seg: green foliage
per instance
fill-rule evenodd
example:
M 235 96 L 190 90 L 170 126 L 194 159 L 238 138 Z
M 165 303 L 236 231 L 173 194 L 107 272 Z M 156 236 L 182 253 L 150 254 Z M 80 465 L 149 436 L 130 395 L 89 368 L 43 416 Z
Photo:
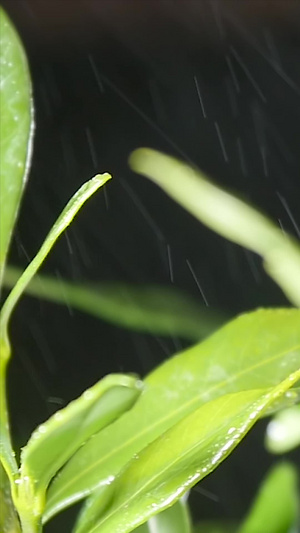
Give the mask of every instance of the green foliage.
M 1 533 L 19 533 L 21 532 L 19 523 L 16 511 L 13 504 L 11 497 L 11 492 L 10 483 L 5 471 L 1 463 L 0 464 L 0 524 L 0 529 Z
M 108 376 L 89 389 L 84 392 L 82 396 L 72 402 L 64 409 L 57 412 L 50 419 L 35 430 L 26 446 L 22 450 L 18 497 L 18 509 L 31 505 L 34 500 L 34 512 L 41 516 L 45 505 L 45 495 L 47 487 L 52 478 L 73 454 L 83 444 L 91 437 L 120 416 L 134 404 L 141 391 L 141 382 L 133 377 L 118 374 Z M 25 487 L 23 491 L 19 489 Z
M 196 483 L 216 468 L 239 443 L 260 416 L 297 397 L 297 384 L 300 379 L 300 309 L 256 310 L 234 319 L 204 341 L 171 358 L 146 377 L 143 391 L 138 378 L 121 375 L 108 376 L 37 428 L 22 451 L 20 466 L 16 461 L 11 442 L 5 386 L 6 368 L 10 358 L 8 327 L 12 311 L 26 288 L 33 295 L 42 296 L 33 278 L 59 236 L 71 222 L 85 201 L 111 177 L 104 173 L 84 184 L 67 205 L 49 233 L 38 253 L 23 273 L 8 269 L 6 281 L 13 287 L 0 313 L 1 364 L 0 369 L 0 491 L 1 497 L 0 528 L 5 533 L 40 533 L 45 522 L 55 514 L 78 500 L 88 497 L 75 526 L 74 533 L 126 533 L 138 528 L 138 533 L 190 533 L 191 525 L 187 509 L 182 497 Z M 154 151 L 141 150 L 130 159 L 135 169 L 151 177 L 199 219 L 222 235 L 263 255 L 266 269 L 294 304 L 300 304 L 300 258 L 298 246 L 292 239 L 283 238 L 279 230 L 263 216 L 236 198 L 214 186 L 189 167 Z M 7 16 L 0 9 L 2 87 L 1 108 L 5 108 L 1 125 L 0 153 L 1 165 L 1 240 L 0 259 L 2 276 L 10 239 L 27 173 L 32 141 L 32 110 L 28 69 L 22 46 Z M 167 334 L 171 332 L 197 339 L 214 326 L 191 301 L 164 288 L 125 288 L 121 285 L 104 287 L 94 296 L 90 290 L 65 282 L 64 287 L 72 304 L 95 315 L 125 326 Z M 261 524 L 267 525 L 268 533 L 287 533 L 296 520 L 296 474 L 291 465 L 283 464 L 271 473 L 265 482 L 239 533 L 262 533 Z M 62 302 L 61 287 L 52 279 L 43 277 L 44 298 Z M 226 531 L 225 527 L 211 525 L 200 531 Z M 289 435 L 284 446 L 292 441 Z
M 151 373 L 145 380 L 145 391 L 132 410 L 123 417 L 90 441 L 76 453 L 50 487 L 46 509 L 45 520 L 76 499 L 80 499 L 89 491 L 106 482 L 111 475 L 116 475 L 132 457 L 178 422 L 194 412 L 202 405 L 226 394 L 260 390 L 263 397 L 268 389 L 274 388 L 274 401 L 278 395 L 275 391 L 278 385 L 299 369 L 300 351 L 300 310 L 292 309 L 280 309 L 278 310 L 261 310 L 241 316 L 222 328 L 203 342 L 170 359 Z M 244 422 L 247 426 L 257 409 L 253 406 L 252 416 L 249 409 Z M 216 438 L 219 429 L 216 424 Z M 78 473 L 78 463 L 82 467 Z M 110 442 L 115 443 L 113 450 Z M 199 461 L 202 456 L 199 450 Z M 211 462 L 214 456 L 212 452 Z
M 31 156 L 33 131 L 33 110 L 31 94 L 31 81 L 26 56 L 18 36 L 6 13 L 0 8 L 0 67 L 1 71 L 0 100 L 1 117 L 0 126 L 0 180 L 1 198 L 0 221 L 0 286 L 1 288 L 6 258 L 14 224 L 18 210 L 24 185 L 26 180 Z
M 247 204 L 231 194 L 209 182 L 199 171 L 175 159 L 150 149 L 143 148 L 136 151 L 131 155 L 130 162 L 132 169 L 150 178 L 175 200 L 203 223 L 222 236 L 263 256 L 265 269 L 285 293 L 289 300 L 300 307 L 300 249 L 298 243 L 293 239 L 285 235 L 269 219 Z
M 88 527 L 79 529 L 80 533 L 108 533 L 115 531 L 127 533 L 156 513 L 170 506 L 190 488 L 217 467 L 230 453 L 257 419 L 264 408 L 276 395 L 280 394 L 290 386 L 291 377 L 274 389 L 247 390 L 238 393 L 225 395 L 205 404 L 183 419 L 136 455 L 118 477 L 115 482 L 115 489 L 111 504 L 103 511 L 102 505 L 100 517 L 95 516 L 95 506 L 93 510 L 93 521 L 88 520 Z M 293 380 L 300 379 L 300 370 L 293 376 Z
M 212 332 L 225 321 L 221 313 L 200 305 L 190 297 L 179 291 L 162 286 L 155 285 L 139 286 L 113 282 L 99 283 L 92 285 L 86 285 L 67 282 L 43 275 L 35 276 L 26 289 L 26 293 L 32 296 L 46 299 L 64 305 L 67 300 L 69 305 L 96 317 L 126 328 L 162 335 L 174 335 L 196 341 Z M 3 284 L 13 288 L 21 273 L 19 269 L 7 266 Z
M 260 489 L 252 507 L 244 523 L 238 531 L 238 533 L 259 533 L 263 531 L 268 531 L 268 533 L 288 533 L 296 530 L 299 507 L 299 502 L 297 476 L 297 472 L 293 465 L 285 462 L 277 465 L 273 468 L 264 481 Z

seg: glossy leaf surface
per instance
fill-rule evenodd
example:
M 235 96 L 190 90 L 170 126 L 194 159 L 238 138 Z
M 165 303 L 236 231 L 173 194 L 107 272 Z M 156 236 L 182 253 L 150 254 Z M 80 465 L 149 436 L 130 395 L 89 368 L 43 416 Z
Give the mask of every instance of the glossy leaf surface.
M 243 315 L 232 321 L 203 342 L 170 359 L 151 373 L 145 380 L 146 390 L 131 411 L 102 432 L 78 451 L 54 481 L 49 491 L 45 519 L 49 517 L 103 483 L 112 475 L 116 475 L 129 460 L 152 441 L 203 404 L 225 394 L 254 389 L 262 389 L 275 387 L 288 376 L 300 368 L 300 310 L 292 309 L 261 310 Z
M 203 223 L 222 236 L 263 256 L 265 269 L 295 305 L 300 307 L 300 251 L 299 244 L 291 238 L 287 238 L 269 219 L 241 200 L 207 180 L 200 171 L 170 157 L 150 149 L 143 148 L 135 151 L 130 158 L 131 167 L 136 171 L 150 178 L 175 200 Z
M 0 100 L 1 117 L 0 124 L 0 188 L 1 192 L 0 209 L 0 285 L 1 287 L 7 253 L 24 186 L 26 180 L 32 148 L 33 126 L 33 113 L 31 93 L 31 83 L 27 60 L 20 40 L 15 29 L 5 12 L 0 6 L 0 67 L 1 71 Z
M 259 417 L 261 412 L 272 399 L 290 387 L 292 382 L 300 378 L 300 370 L 274 389 L 261 389 L 244 391 L 225 395 L 203 405 L 162 435 L 134 457 L 117 478 L 114 484 L 115 490 L 111 504 L 85 533 L 130 533 L 135 527 L 174 503 L 189 489 L 218 466 L 232 451 Z
M 250 512 L 243 525 L 238 531 L 238 533 L 257 533 L 261 531 L 268 531 L 268 533 L 288 533 L 296 528 L 296 523 L 299 510 L 299 496 L 297 484 L 297 472 L 294 466 L 288 463 L 281 463 L 273 468 L 264 481 Z
M 191 519 L 185 497 L 167 509 L 153 517 L 147 522 L 134 529 L 135 533 L 192 533 Z M 87 533 L 94 528 L 95 524 L 99 518 L 111 504 L 113 497 L 114 487 L 112 484 L 110 492 L 101 493 L 102 489 L 95 491 L 95 494 L 88 498 L 84 506 L 79 519 L 73 533 Z
M 286 453 L 298 446 L 300 446 L 300 405 L 296 405 L 289 408 L 278 412 L 268 424 L 266 432 L 265 444 L 268 451 L 275 454 L 279 454 Z
M 72 306 L 99 318 L 126 328 L 163 335 L 175 335 L 190 339 L 194 341 L 206 336 L 213 331 L 224 322 L 224 318 L 216 311 L 212 311 L 208 308 L 200 305 L 192 298 L 177 290 L 162 286 L 144 286 L 116 283 L 99 283 L 92 286 L 72 283 L 44 275 L 40 275 L 33 279 L 26 289 L 27 294 L 65 305 L 66 301 Z M 13 287 L 20 274 L 19 269 L 8 266 L 4 278 L 4 285 Z
M 142 390 L 142 384 L 138 379 L 129 376 L 116 374 L 108 376 L 86 391 L 77 399 L 72 402 L 65 408 L 57 412 L 47 421 L 36 429 L 26 446 L 22 449 L 19 485 L 19 499 L 23 497 L 22 492 L 35 494 L 36 503 L 39 507 L 38 512 L 44 507 L 44 493 L 51 479 L 80 446 L 93 435 L 119 417 L 135 403 Z M 26 493 L 24 499 L 28 498 Z M 32 488 L 27 485 L 32 484 Z

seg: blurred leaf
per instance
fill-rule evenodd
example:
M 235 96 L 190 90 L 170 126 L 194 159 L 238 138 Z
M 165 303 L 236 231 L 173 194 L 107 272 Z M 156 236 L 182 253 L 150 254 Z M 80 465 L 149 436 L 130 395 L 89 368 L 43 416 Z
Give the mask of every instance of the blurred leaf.
M 300 378 L 300 369 L 275 388 L 249 390 L 225 395 L 205 404 L 176 424 L 134 457 L 116 479 L 113 497 L 109 506 L 94 521 L 87 529 L 81 529 L 79 533 L 129 533 L 152 516 L 167 508 L 175 502 L 188 490 L 217 467 L 234 449 L 260 416 L 261 411 L 276 397 L 288 389 L 295 380 Z
M 150 178 L 176 201 L 202 222 L 222 236 L 261 255 L 264 260 L 265 269 L 295 305 L 300 307 L 300 249 L 298 243 L 290 237 L 289 238 L 267 218 L 241 200 L 209 182 L 199 171 L 185 164 L 170 157 L 150 149 L 143 148 L 135 151 L 130 157 L 130 166 L 136 171 Z
M 55 478 L 49 490 L 45 516 L 45 521 L 61 509 L 78 500 L 108 480 L 111 475 L 116 475 L 129 460 L 151 442 L 203 404 L 225 394 L 254 389 L 262 389 L 275 387 L 288 376 L 300 368 L 300 310 L 292 309 L 261 310 L 243 315 L 232 321 L 201 343 L 181 353 L 167 361 L 151 373 L 145 380 L 146 389 L 131 411 L 95 437 L 78 451 L 61 472 L 59 477 Z
M 235 532 L 237 528 L 235 523 L 225 521 L 220 522 L 212 521 L 202 521 L 194 527 L 193 532 L 194 533 L 233 533 Z
M 197 340 L 206 336 L 223 323 L 224 319 L 218 311 L 212 311 L 206 307 L 200 305 L 190 297 L 174 289 L 158 285 L 140 286 L 114 282 L 108 283 L 99 283 L 92 286 L 69 282 L 43 275 L 39 275 L 33 279 L 26 289 L 27 294 L 59 303 L 63 305 L 70 305 L 119 326 L 162 335 L 176 335 L 193 340 Z M 13 267 L 8 266 L 4 278 L 4 285 L 11 287 L 16 283 L 21 271 Z
M 294 525 L 295 527 L 299 508 L 299 495 L 297 489 L 297 473 L 295 467 L 291 464 L 286 462 L 275 466 L 269 473 L 262 485 L 246 519 L 242 526 L 237 533 L 261 533 L 265 532 L 272 533 L 288 533 Z
M 153 517 L 148 521 L 148 525 L 149 533 L 192 533 L 191 524 L 191 518 L 189 512 L 187 501 L 183 498 L 182 498 L 172 506 Z
M 18 483 L 18 509 L 24 506 L 32 506 L 35 515 L 41 514 L 45 504 L 45 491 L 51 479 L 80 446 L 96 433 L 111 423 L 134 405 L 141 392 L 142 382 L 133 377 L 119 374 L 107 376 L 63 409 L 57 412 L 47 421 L 36 429 L 26 446 L 22 450 L 20 476 Z
M 29 167 L 32 149 L 33 131 L 33 111 L 30 75 L 27 61 L 22 44 L 13 25 L 4 11 L 0 6 L 0 66 L 1 70 L 0 101 L 1 116 L 0 125 L 0 187 L 1 191 L 0 212 L 0 286 L 1 288 L 6 258 L 12 233 Z
M 300 446 L 300 404 L 283 410 L 276 414 L 272 420 L 269 423 L 267 427 L 265 441 L 265 445 L 268 451 L 275 454 L 279 454 L 286 453 L 298 446 Z
M 1 533 L 21 533 L 19 522 L 12 500 L 11 496 L 11 492 L 10 483 L 5 471 L 0 461 L 0 525 L 0 529 Z

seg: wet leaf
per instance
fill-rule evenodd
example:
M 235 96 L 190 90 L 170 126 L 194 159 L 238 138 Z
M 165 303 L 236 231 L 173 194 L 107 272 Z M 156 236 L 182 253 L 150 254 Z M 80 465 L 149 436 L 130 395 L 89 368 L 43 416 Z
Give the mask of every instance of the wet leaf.
M 183 498 L 167 509 L 153 517 L 147 522 L 134 529 L 135 533 L 192 533 L 191 520 L 186 500 L 187 499 Z M 111 484 L 110 493 L 106 492 L 103 499 L 102 488 L 98 489 L 94 494 L 87 499 L 73 533 L 87 533 L 92 529 L 99 518 L 111 504 L 113 497 L 114 486 Z
M 296 405 L 294 406 L 283 410 L 277 413 L 269 423 L 266 432 L 265 445 L 268 451 L 275 454 L 279 454 L 286 453 L 298 446 L 300 446 L 300 405 Z
M 146 389 L 131 411 L 102 432 L 78 451 L 53 482 L 49 490 L 44 520 L 48 520 L 55 513 L 74 502 L 107 481 L 111 475 L 116 475 L 132 457 L 174 425 L 197 409 L 203 404 L 226 394 L 254 389 L 264 389 L 278 386 L 285 378 L 300 368 L 300 309 L 281 309 L 279 310 L 261 310 L 243 315 L 232 321 L 201 343 L 185 351 L 170 359 L 151 373 L 145 380 Z
M 224 319 L 219 312 L 211 310 L 198 304 L 194 299 L 177 290 L 167 287 L 155 285 L 144 286 L 125 284 L 115 282 L 90 285 L 76 284 L 40 274 L 33 279 L 26 289 L 27 294 L 65 305 L 66 303 L 82 311 L 120 326 L 140 331 L 164 335 L 175 335 L 193 340 L 197 340 L 206 336 L 223 323 Z M 21 273 L 19 269 L 8 266 L 4 278 L 4 285 L 13 286 Z
M 33 135 L 33 112 L 30 75 L 27 60 L 22 44 L 14 27 L 7 15 L 0 6 L 0 66 L 1 70 L 0 101 L 1 116 L 0 127 L 0 187 L 1 191 L 0 212 L 0 287 L 2 284 L 2 279 L 10 241 L 30 163 Z
M 299 495 L 297 487 L 297 472 L 295 468 L 292 464 L 286 462 L 275 466 L 270 472 L 264 481 L 262 485 L 246 520 L 238 531 L 238 533 L 258 533 L 262 531 L 268 531 L 268 533 L 287 533 L 293 530 L 296 525 L 299 508 Z
M 233 450 L 260 416 L 261 412 L 272 400 L 290 387 L 300 376 L 300 369 L 275 388 L 249 390 L 225 395 L 205 404 L 183 419 L 136 455 L 119 475 L 114 483 L 114 494 L 110 506 L 85 530 L 79 533 L 128 533 L 157 513 L 173 504 L 188 490 L 217 467 Z
M 37 515 L 44 509 L 44 498 L 46 489 L 52 478 L 81 445 L 97 432 L 111 423 L 134 405 L 141 392 L 142 388 L 140 380 L 129 376 L 116 374 L 108 376 L 86 391 L 77 399 L 72 402 L 65 408 L 57 412 L 47 421 L 36 429 L 26 446 L 22 450 L 20 476 L 18 483 L 19 490 L 18 494 L 20 506 L 28 504 L 28 492 L 35 496 L 31 505 L 38 506 L 34 510 Z M 21 501 L 24 496 L 24 502 Z
M 0 6 L 0 67 L 1 71 L 0 92 L 0 110 L 1 114 L 0 127 L 0 254 L 0 290 L 1 292 L 3 274 L 12 233 L 27 175 L 31 154 L 33 131 L 33 112 L 31 96 L 31 86 L 27 60 L 20 40 L 9 18 Z M 0 457 L 4 468 L 11 481 L 17 471 L 17 467 L 10 437 L 8 414 L 6 403 L 6 365 L 9 358 L 9 348 L 5 328 L 0 331 Z
M 134 170 L 150 178 L 176 201 L 207 226 L 222 236 L 263 256 L 265 269 L 295 305 L 300 307 L 300 250 L 298 242 L 282 233 L 269 219 L 247 204 L 233 195 L 216 186 L 206 179 L 200 171 L 170 157 L 150 149 L 144 148 L 135 151 L 131 156 L 130 165 Z

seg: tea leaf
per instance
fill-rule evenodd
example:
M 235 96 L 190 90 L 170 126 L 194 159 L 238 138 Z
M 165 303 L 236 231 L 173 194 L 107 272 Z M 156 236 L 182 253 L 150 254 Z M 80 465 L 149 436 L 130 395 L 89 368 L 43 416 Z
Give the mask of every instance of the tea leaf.
M 284 235 L 269 219 L 241 200 L 211 183 L 197 170 L 185 164 L 170 157 L 150 149 L 143 148 L 135 151 L 130 157 L 130 166 L 136 171 L 150 178 L 157 184 L 170 196 L 197 218 L 213 230 L 224 237 L 263 256 L 265 269 L 295 305 L 300 307 L 300 249 L 298 243 L 293 239 Z
M 119 374 L 108 376 L 86 391 L 77 399 L 72 402 L 65 408 L 57 412 L 47 421 L 35 430 L 26 446 L 22 450 L 20 476 L 18 482 L 18 507 L 29 505 L 34 506 L 35 515 L 41 514 L 44 507 L 44 498 L 46 489 L 51 479 L 80 446 L 96 433 L 107 426 L 133 406 L 141 392 L 141 382 L 133 377 Z M 30 505 L 28 493 L 34 496 Z
M 238 533 L 256 533 L 262 531 L 268 531 L 268 533 L 286 533 L 296 526 L 299 498 L 297 488 L 297 472 L 295 468 L 292 464 L 286 462 L 275 466 L 269 473 L 262 485 L 246 520 L 238 531 Z
M 110 504 L 88 529 L 80 531 L 80 533 L 109 533 L 113 531 L 120 533 L 129 533 L 152 516 L 176 502 L 186 491 L 211 472 L 230 454 L 260 416 L 262 410 L 278 396 L 291 386 L 300 376 L 300 369 L 274 389 L 249 390 L 231 394 L 227 394 L 203 405 L 163 434 L 134 457 L 116 479 L 114 484 L 115 490 Z
M 153 517 L 147 522 L 134 529 L 135 533 L 192 533 L 191 520 L 187 504 L 185 498 L 180 500 L 170 507 Z M 97 520 L 109 505 L 113 497 L 113 485 L 110 492 L 104 500 L 100 489 L 87 499 L 74 530 L 73 533 L 88 533 L 94 526 Z
M 14 27 L 4 10 L 0 7 L 0 66 L 1 70 L 0 101 L 1 116 L 0 125 L 0 188 L 1 192 L 0 213 L 0 286 L 1 288 L 7 253 L 12 233 L 28 172 L 31 157 L 33 136 L 33 111 L 30 75 L 27 61 L 22 44 Z
M 179 291 L 168 287 L 153 285 L 146 286 L 120 283 L 116 282 L 87 285 L 73 283 L 43 275 L 37 275 L 26 288 L 27 294 L 65 305 L 66 300 L 73 307 L 114 324 L 130 329 L 163 335 L 174 335 L 193 340 L 197 340 L 208 335 L 225 321 L 223 316 L 217 311 L 212 311 L 208 308 L 200 305 L 192 298 Z M 4 285 L 13 287 L 22 271 L 8 265 L 4 278 Z
M 0 67 L 1 71 L 0 92 L 0 109 L 1 113 L 0 128 L 0 233 L 0 292 L 12 232 L 27 175 L 31 154 L 33 134 L 33 109 L 31 95 L 31 86 L 27 60 L 20 40 L 10 20 L 0 6 Z M 9 349 L 8 342 L 5 338 L 5 331 L 1 330 L 0 335 L 0 457 L 4 468 L 11 481 L 17 472 L 17 464 L 15 459 L 10 437 L 8 414 L 6 402 L 6 386 L 5 382 L 7 361 L 9 357 Z
M 46 521 L 59 510 L 69 505 L 71 500 L 75 502 L 107 481 L 111 475 L 116 475 L 132 457 L 170 428 L 207 402 L 226 394 L 254 389 L 263 389 L 276 387 L 293 372 L 300 368 L 300 309 L 281 309 L 279 310 L 261 310 L 243 315 L 232 321 L 201 343 L 173 357 L 152 372 L 145 380 L 146 389 L 131 411 L 96 436 L 79 450 L 62 470 L 59 477 L 55 478 L 49 490 L 44 520 Z
M 53 226 L 37 254 L 17 281 L 5 302 L 0 313 L 0 420 L 0 457 L 4 467 L 12 482 L 15 475 L 18 471 L 10 439 L 6 401 L 6 393 L 5 380 L 6 368 L 11 355 L 11 351 L 8 334 L 8 326 L 11 314 L 16 304 L 27 286 L 49 253 L 58 238 L 61 234 L 71 222 L 86 200 L 101 186 L 111 177 L 108 173 L 96 176 L 82 186 L 70 200 Z

